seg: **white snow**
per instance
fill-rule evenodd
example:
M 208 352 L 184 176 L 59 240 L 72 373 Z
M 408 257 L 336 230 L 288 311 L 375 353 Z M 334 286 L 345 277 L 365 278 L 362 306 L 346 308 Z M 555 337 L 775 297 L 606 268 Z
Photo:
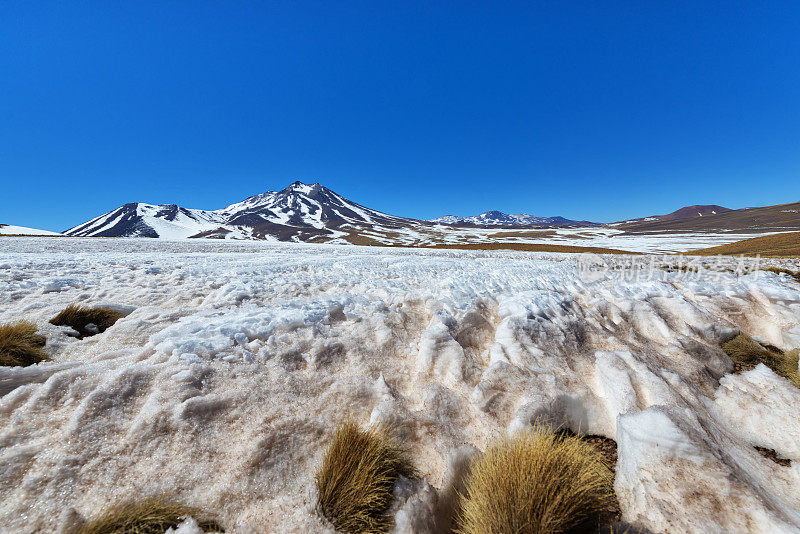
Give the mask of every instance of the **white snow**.
M 466 459 L 498 437 L 543 422 L 618 439 L 619 461 L 615 486 L 625 518 L 655 532 L 800 532 L 800 431 L 796 418 L 799 390 L 764 367 L 731 376 L 732 364 L 717 346 L 739 328 L 785 349 L 800 345 L 800 285 L 786 276 L 722 273 L 696 278 L 660 270 L 651 278 L 625 277 L 611 271 L 585 280 L 571 255 L 191 240 L 16 238 L 0 251 L 0 324 L 24 318 L 34 321 L 46 336 L 53 361 L 26 368 L 0 368 L 0 530 L 11 532 L 50 531 L 105 506 L 109 500 L 167 493 L 218 516 L 230 532 L 332 532 L 314 511 L 313 475 L 337 421 L 348 412 L 363 422 L 382 421 L 396 425 L 424 479 L 398 485 L 396 513 L 398 532 L 430 532 L 448 511 Z M 71 302 L 123 306 L 132 312 L 104 333 L 78 341 L 46 321 Z M 789 468 L 762 457 L 754 446 L 770 447 L 793 462 Z M 606 256 L 609 265 L 623 265 L 630 257 Z M 177 532 L 196 532 L 194 521 L 187 519 Z
M 785 410 L 784 406 L 800 406 L 800 390 L 790 385 L 786 379 L 778 376 L 762 364 L 754 369 L 741 374 L 724 377 L 714 396 L 715 407 L 720 417 L 730 425 L 731 431 L 753 444 L 772 449 L 785 458 L 800 458 L 800 426 L 795 415 Z
M 796 533 L 800 528 L 800 497 L 796 490 L 798 471 L 796 465 L 790 468 L 779 466 L 760 456 L 749 443 L 736 439 L 727 428 L 698 408 L 658 405 L 637 413 L 630 413 L 619 418 L 618 451 L 619 456 L 615 487 L 622 508 L 628 520 L 640 519 L 652 532 L 682 532 L 699 534 L 711 532 L 762 533 Z
M 0 234 L 11 235 L 21 235 L 42 236 L 46 235 L 51 236 L 63 235 L 57 232 L 20 226 L 0 224 Z

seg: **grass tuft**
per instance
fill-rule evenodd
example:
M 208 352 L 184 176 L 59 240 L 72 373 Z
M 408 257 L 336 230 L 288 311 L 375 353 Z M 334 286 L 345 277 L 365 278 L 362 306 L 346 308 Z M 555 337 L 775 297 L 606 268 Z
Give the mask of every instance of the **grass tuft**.
M 104 307 L 88 307 L 79 305 L 71 304 L 50 321 L 51 324 L 59 326 L 69 326 L 79 333 L 80 337 L 90 336 L 104 331 L 125 315 L 110 308 Z M 86 328 L 88 324 L 93 324 L 97 327 L 97 331 L 87 330 Z
M 94 519 L 86 523 L 78 530 L 77 534 L 163 534 L 168 528 L 176 528 L 188 516 L 192 516 L 198 524 L 204 531 L 218 532 L 225 532 L 215 520 L 204 518 L 205 514 L 197 509 L 159 497 L 152 497 L 139 502 L 130 502 L 118 504 L 110 508 Z
M 49 358 L 43 349 L 46 343 L 46 338 L 38 334 L 36 325 L 27 321 L 21 321 L 16 323 L 0 325 L 0 366 L 25 366 L 34 364 Z
M 791 351 L 785 352 L 778 348 L 771 345 L 765 347 L 746 334 L 741 333 L 734 338 L 720 345 L 723 350 L 735 363 L 740 370 L 749 370 L 762 363 L 771 369 L 777 374 L 787 379 L 800 389 L 800 375 L 798 371 L 798 361 L 800 350 L 796 349 Z
M 337 429 L 316 476 L 316 484 L 318 491 L 318 509 L 333 525 L 336 530 L 353 534 L 367 534 L 388 532 L 392 525 L 392 519 L 387 513 L 394 499 L 393 491 L 396 482 L 400 476 L 415 477 L 415 471 L 406 457 L 406 451 L 392 434 L 391 429 L 374 425 L 364 431 L 353 420 L 345 420 Z
M 596 528 L 601 513 L 614 506 L 613 473 L 599 452 L 590 444 L 575 436 L 562 435 L 541 426 L 493 445 L 469 467 L 465 492 L 461 497 L 457 534 L 548 534 L 561 533 L 589 525 Z

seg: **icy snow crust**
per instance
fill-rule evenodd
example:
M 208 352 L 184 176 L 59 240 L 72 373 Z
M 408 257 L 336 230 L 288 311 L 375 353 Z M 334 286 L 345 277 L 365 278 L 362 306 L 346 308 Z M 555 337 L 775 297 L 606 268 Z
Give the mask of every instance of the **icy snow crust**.
M 661 271 L 654 280 L 625 279 L 617 272 L 585 282 L 577 272 L 575 256 L 501 252 L 429 251 L 325 245 L 21 238 L 0 252 L 0 322 L 30 318 L 46 333 L 54 361 L 23 369 L 0 368 L 0 524 L 2 532 L 54 531 L 117 500 L 164 493 L 216 514 L 231 532 L 330 532 L 314 510 L 313 475 L 338 419 L 349 412 L 360 420 L 395 423 L 426 480 L 398 489 L 397 531 L 434 532 L 447 526 L 454 486 L 467 458 L 499 436 L 526 428 L 537 420 L 617 439 L 619 456 L 615 486 L 625 520 L 640 523 L 654 532 L 800 532 L 800 429 L 797 419 L 800 391 L 765 367 L 730 376 L 731 362 L 718 348 L 719 341 L 740 328 L 782 348 L 800 346 L 800 285 L 772 274 L 699 278 Z M 115 306 L 131 314 L 100 335 L 77 341 L 46 321 L 74 301 Z M 793 462 L 787 468 L 759 455 L 754 446 L 770 447 Z

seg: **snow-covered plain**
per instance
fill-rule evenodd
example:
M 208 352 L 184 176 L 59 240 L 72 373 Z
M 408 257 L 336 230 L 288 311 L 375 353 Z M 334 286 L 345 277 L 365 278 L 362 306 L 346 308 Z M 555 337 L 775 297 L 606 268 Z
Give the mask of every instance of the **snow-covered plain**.
M 797 419 L 800 391 L 763 366 L 737 376 L 717 344 L 740 329 L 785 349 L 800 346 L 800 284 L 770 273 L 696 276 L 659 270 L 651 277 L 626 277 L 624 270 L 582 276 L 572 255 L 373 248 L 351 246 L 156 240 L 19 238 L 3 241 L 0 251 L 0 324 L 24 318 L 35 321 L 47 336 L 53 361 L 24 369 L 0 368 L 0 532 L 54 531 L 72 525 L 115 500 L 165 493 L 216 514 L 231 532 L 329 532 L 314 510 L 313 474 L 337 421 L 345 415 L 396 424 L 425 480 L 399 491 L 398 532 L 437 532 L 446 526 L 455 481 L 465 458 L 497 437 L 541 420 L 617 439 L 619 457 L 615 486 L 625 520 L 642 524 L 653 532 L 800 532 L 800 424 Z M 131 313 L 101 335 L 77 341 L 46 321 L 72 302 L 115 306 Z M 769 447 L 793 462 L 786 468 L 760 455 L 753 446 Z M 605 257 L 612 265 L 630 257 Z
M 720 232 L 703 232 L 628 234 L 619 229 L 608 227 L 538 228 L 507 229 L 487 227 L 452 227 L 442 223 L 427 227 L 419 226 L 387 229 L 379 226 L 359 229 L 359 235 L 390 246 L 473 245 L 487 243 L 516 243 L 608 248 L 640 253 L 675 253 L 722 245 L 742 240 L 776 233 L 776 230 L 765 230 L 748 233 Z M 333 244 L 347 244 L 347 238 L 339 236 L 328 241 Z

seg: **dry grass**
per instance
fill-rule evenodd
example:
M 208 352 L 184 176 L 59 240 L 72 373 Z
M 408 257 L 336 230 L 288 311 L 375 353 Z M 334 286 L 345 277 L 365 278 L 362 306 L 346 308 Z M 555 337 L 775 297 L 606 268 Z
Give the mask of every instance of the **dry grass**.
M 224 532 L 221 526 L 213 519 L 208 519 L 207 515 L 194 508 L 159 497 L 153 497 L 140 502 L 131 502 L 119 504 L 110 508 L 94 519 L 86 523 L 78 530 L 77 534 L 162 534 L 169 528 L 176 528 L 186 516 L 192 516 L 203 530 L 214 532 Z
M 787 232 L 748 239 L 724 245 L 690 251 L 685 254 L 690 255 L 704 255 L 708 256 L 721 255 L 735 255 L 754 256 L 758 255 L 768 258 L 795 258 L 800 257 L 800 232 Z
M 393 489 L 399 476 L 413 477 L 416 473 L 405 455 L 405 450 L 393 436 L 390 429 L 376 426 L 363 430 L 353 420 L 345 420 L 337 429 L 330 446 L 316 475 L 316 484 L 318 491 L 318 509 L 332 524 L 339 531 L 355 534 L 387 533 L 393 523 L 387 512 L 394 500 Z
M 596 527 L 601 513 L 613 505 L 613 474 L 601 455 L 593 446 L 574 436 L 565 436 L 544 428 L 538 427 L 514 438 L 497 443 L 471 465 L 467 478 L 466 492 L 462 496 L 456 533 L 461 534 L 539 534 L 560 533 L 587 526 Z
M 90 336 L 104 331 L 125 315 L 114 310 L 104 307 L 87 307 L 79 305 L 71 304 L 50 321 L 51 324 L 61 326 L 69 326 L 79 333 L 80 337 Z M 97 328 L 97 333 L 85 328 L 90 324 L 94 324 Z
M 38 334 L 36 325 L 26 321 L 21 321 L 16 323 L 0 325 L 0 366 L 27 366 L 48 359 L 48 355 L 42 350 L 46 343 L 46 338 Z
M 800 374 L 798 374 L 798 359 L 800 350 L 796 349 L 792 351 L 785 352 L 778 348 L 770 345 L 764 346 L 757 342 L 746 334 L 741 333 L 734 338 L 720 345 L 724 351 L 735 363 L 739 369 L 744 370 L 751 369 L 762 363 L 771 369 L 777 374 L 787 379 L 796 386 L 800 388 Z

